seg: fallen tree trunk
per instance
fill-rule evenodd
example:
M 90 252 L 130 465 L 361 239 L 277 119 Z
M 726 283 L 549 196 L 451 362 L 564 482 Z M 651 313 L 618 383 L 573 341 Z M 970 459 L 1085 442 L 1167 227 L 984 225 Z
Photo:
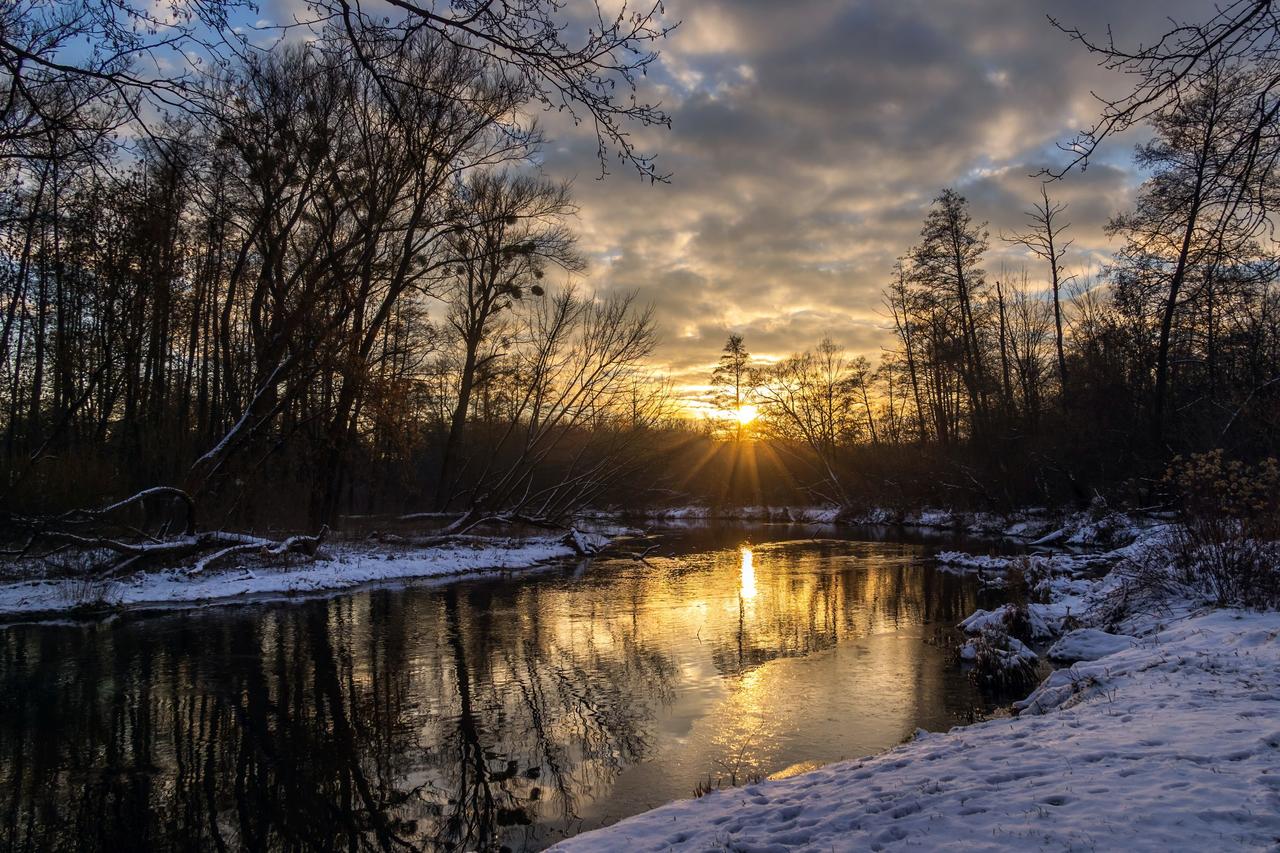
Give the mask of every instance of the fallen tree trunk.
M 294 535 L 280 541 L 228 531 L 196 531 L 196 503 L 188 493 L 175 487 L 162 486 L 147 489 L 121 500 L 96 509 L 74 509 L 56 516 L 34 517 L 11 515 L 6 519 L 10 527 L 23 532 L 21 546 L 0 552 L 11 558 L 48 557 L 74 549 L 92 556 L 95 552 L 110 557 L 99 561 L 101 577 L 115 577 L 159 563 L 171 564 L 202 554 L 188 573 L 195 574 L 233 554 L 257 551 L 264 556 L 282 556 L 293 552 L 312 557 L 328 533 L 326 526 L 313 535 Z M 183 506 L 182 533 L 174 535 L 169 532 L 174 519 L 164 519 L 157 530 L 148 533 L 146 520 L 139 528 L 112 517 L 131 507 L 143 506 L 154 499 L 165 499 Z

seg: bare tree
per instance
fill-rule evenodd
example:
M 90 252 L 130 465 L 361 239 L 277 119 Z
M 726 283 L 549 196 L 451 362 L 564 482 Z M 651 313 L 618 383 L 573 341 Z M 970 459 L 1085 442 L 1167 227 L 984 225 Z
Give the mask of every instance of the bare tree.
M 1197 81 L 1178 105 L 1152 118 L 1157 138 L 1138 148 L 1138 162 L 1154 173 L 1140 192 L 1134 212 L 1116 217 L 1108 226 L 1111 232 L 1124 235 L 1127 241 L 1120 253 L 1118 268 L 1123 284 L 1137 291 L 1153 286 L 1160 292 L 1151 415 L 1152 428 L 1157 438 L 1163 429 L 1169 392 L 1170 354 L 1176 317 L 1187 281 L 1197 269 L 1258 255 L 1255 239 L 1263 224 L 1241 200 L 1258 195 L 1263 189 L 1252 185 L 1258 173 L 1240 170 L 1235 149 L 1240 125 L 1253 113 L 1257 82 L 1251 78 L 1217 71 Z
M 966 199 L 948 187 L 940 193 L 926 217 L 921 233 L 922 241 L 912 252 L 912 272 L 917 284 L 931 292 L 946 316 L 947 322 L 953 324 L 960 343 L 959 371 L 969 399 L 972 429 L 982 432 L 987 415 L 987 378 L 980 328 L 980 303 L 985 291 L 985 275 L 980 265 L 988 244 L 985 224 L 973 224 Z
M 580 271 L 584 264 L 574 249 L 574 240 L 562 220 L 574 211 L 566 187 L 530 177 L 482 172 L 472 177 L 457 204 L 468 211 L 449 240 L 449 260 L 453 272 L 446 283 L 447 322 L 453 330 L 461 351 L 454 405 L 442 451 L 436 509 L 446 510 L 454 493 L 456 472 L 476 383 L 491 363 L 506 356 L 513 343 L 513 332 L 503 318 L 511 313 L 526 294 L 536 298 L 545 295 L 541 282 L 548 264 L 569 271 Z
M 58 132 L 72 136 L 85 148 L 128 122 L 145 132 L 162 123 L 159 111 L 193 106 L 203 97 L 197 63 L 223 64 L 247 43 L 228 25 L 228 15 L 252 5 L 244 0 L 175 0 L 164 8 L 126 0 L 14 0 L 0 9 L 0 158 L 44 159 L 53 155 L 38 144 L 49 133 Z
M 1152 42 L 1130 48 L 1117 43 L 1109 32 L 1105 40 L 1095 40 L 1082 31 L 1051 17 L 1051 23 L 1096 56 L 1103 67 L 1123 73 L 1133 82 L 1130 92 L 1116 99 L 1101 99 L 1100 116 L 1093 125 L 1062 146 L 1072 156 L 1064 168 L 1045 170 L 1050 177 L 1060 177 L 1077 166 L 1084 168 L 1102 141 L 1180 105 L 1212 74 L 1241 72 L 1256 75 L 1255 96 L 1248 120 L 1239 125 L 1232 144 L 1233 154 L 1246 172 L 1265 182 L 1276 166 L 1276 152 L 1268 150 L 1269 128 L 1280 111 L 1280 12 L 1270 0 L 1235 0 L 1215 7 L 1205 22 L 1174 21 L 1173 27 Z
M 920 371 L 918 367 L 918 338 L 916 328 L 916 309 L 914 296 L 911 289 L 911 276 L 905 259 L 899 259 L 894 266 L 892 279 L 885 291 L 884 302 L 889 309 L 900 344 L 904 363 L 911 388 L 917 427 L 917 438 L 922 443 L 928 439 L 929 433 L 926 421 L 925 407 L 921 392 Z
M 359 32 L 376 31 L 384 37 L 384 46 L 360 51 L 356 58 L 373 69 L 381 53 L 397 51 L 397 43 L 427 30 L 465 51 L 475 53 L 517 79 L 545 109 L 567 113 L 575 124 L 589 124 L 596 136 L 602 177 L 611 155 L 635 168 L 641 176 L 660 182 L 670 176 L 658 169 L 653 156 L 637 149 L 629 128 L 671 124 L 661 106 L 637 98 L 637 82 L 658 57 L 655 48 L 676 25 L 666 22 L 662 0 L 644 1 L 637 8 L 626 2 L 611 5 L 609 12 L 599 1 L 588 4 L 582 15 L 573 14 L 558 0 L 467 0 L 447 3 L 436 0 L 394 0 L 390 5 L 401 17 L 389 20 L 383 7 L 367 11 L 358 0 L 316 0 L 310 5 L 316 16 L 299 20 L 299 24 L 338 23 L 359 45 Z
M 1064 340 L 1064 324 L 1061 303 L 1061 289 L 1070 283 L 1074 276 L 1064 275 L 1063 260 L 1073 241 L 1064 239 L 1062 235 L 1070 225 L 1060 221 L 1067 208 L 1065 203 L 1050 201 L 1047 185 L 1041 184 L 1041 201 L 1024 213 L 1030 224 L 1029 230 L 1003 237 L 1006 241 L 1022 245 L 1048 264 L 1056 339 L 1056 352 L 1061 399 L 1064 407 L 1069 405 L 1069 395 Z
M 89 114 L 110 102 L 121 109 L 113 128 L 128 122 L 145 135 L 153 132 L 157 114 L 166 111 L 201 116 L 217 103 L 206 83 L 207 68 L 226 70 L 271 49 L 292 29 L 343 34 L 349 43 L 343 55 L 374 75 L 389 96 L 406 83 L 389 61 L 428 33 L 509 77 L 546 109 L 566 112 L 575 123 L 588 123 L 596 133 L 602 175 L 612 154 L 651 180 L 666 180 L 651 155 L 637 150 L 630 134 L 633 126 L 670 125 L 660 106 L 637 98 L 637 81 L 657 58 L 656 47 L 675 25 L 666 22 L 660 1 L 634 10 L 625 3 L 608 13 L 597 3 L 588 17 L 572 14 L 556 0 L 437 2 L 433 0 L 393 0 L 394 20 L 383 6 L 366 10 L 358 0 L 316 0 L 294 21 L 264 22 L 253 35 L 267 38 L 265 49 L 232 22 L 237 12 L 256 12 L 250 0 L 174 0 L 162 9 L 133 0 L 17 0 L 0 11 L 0 157 L 24 154 L 22 143 L 51 126 L 67 129 L 83 127 Z
M 843 349 L 829 339 L 824 339 L 814 351 L 795 354 L 761 373 L 757 385 L 766 427 L 774 437 L 806 448 L 816 457 L 826 488 L 817 490 L 826 498 L 843 505 L 849 503 L 849 495 L 840 474 L 841 454 L 854 443 L 861 433 L 861 423 L 856 409 L 859 394 L 855 380 L 855 366 L 846 359 Z
M 653 309 L 638 307 L 632 294 L 603 298 L 582 297 L 568 287 L 552 298 L 538 301 L 524 316 L 520 336 L 526 343 L 513 353 L 511 397 L 505 421 L 466 491 L 467 508 L 447 529 L 461 531 L 485 520 L 517 520 L 555 527 L 571 512 L 587 504 L 615 480 L 644 461 L 633 452 L 636 433 L 655 425 L 665 408 L 652 405 L 638 411 L 633 405 L 633 381 L 655 343 Z M 632 419 L 641 410 L 653 419 L 636 424 Z M 562 452 L 569 454 L 558 467 L 547 464 Z

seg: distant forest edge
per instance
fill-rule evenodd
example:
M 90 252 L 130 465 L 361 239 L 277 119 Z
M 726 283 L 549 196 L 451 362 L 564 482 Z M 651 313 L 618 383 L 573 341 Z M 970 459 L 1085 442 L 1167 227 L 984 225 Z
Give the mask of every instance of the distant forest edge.
M 700 502 L 985 507 L 1088 502 L 1099 494 L 1145 506 L 1168 500 L 1163 474 L 1174 457 L 1219 449 L 1249 464 L 1276 455 L 1280 423 L 1280 297 L 1272 211 L 1280 195 L 1280 21 L 1269 2 L 1239 2 L 1132 51 L 1065 31 L 1136 86 L 1124 99 L 1102 103 L 1097 125 L 1068 142 L 1022 232 L 994 236 L 1024 246 L 1033 265 L 1012 280 L 995 280 L 982 266 L 992 238 L 957 190 L 942 189 L 885 286 L 884 308 L 899 343 L 875 365 L 826 341 L 773 365 L 754 363 L 742 338 L 730 338 L 715 377 L 721 407 L 760 413 L 721 434 L 684 417 L 669 385 L 648 366 L 659 335 L 651 309 L 627 294 L 599 298 L 569 281 L 586 269 L 570 227 L 571 191 L 539 174 L 537 108 L 566 109 L 598 134 L 600 171 L 614 164 L 652 180 L 667 180 L 653 158 L 633 147 L 631 130 L 669 122 L 662 110 L 631 95 L 670 27 L 659 4 L 625 11 L 581 32 L 551 0 L 506 4 L 398 4 L 400 19 L 370 19 L 338 0 L 314 3 L 314 39 L 258 50 L 227 23 L 244 8 L 235 0 L 177 2 L 186 13 L 159 22 L 125 3 L 23 1 L 0 8 L 0 162 L 7 175 L 0 197 L 0 503 L 15 552 L 70 545 L 114 548 L 133 559 L 141 546 L 214 529 L 290 529 L 316 534 L 351 514 L 428 512 L 453 534 L 487 521 L 556 526 L 584 508 Z M 1052 194 L 1110 135 L 1145 123 L 1153 135 L 1136 153 L 1148 179 L 1108 228 L 1119 247 L 1110 264 L 1088 281 L 1071 275 L 1069 211 Z M 204 59 L 161 81 L 141 68 L 176 47 Z

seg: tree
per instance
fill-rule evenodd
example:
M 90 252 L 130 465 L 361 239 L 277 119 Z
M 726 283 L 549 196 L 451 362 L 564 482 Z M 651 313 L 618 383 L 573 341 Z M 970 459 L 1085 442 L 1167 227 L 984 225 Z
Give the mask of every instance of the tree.
M 68 546 L 117 555 L 103 563 L 107 572 L 177 557 L 197 558 L 199 568 L 248 548 L 314 548 L 319 536 L 276 543 L 197 527 L 213 518 L 223 525 L 273 523 L 321 530 L 358 501 L 390 501 L 398 512 L 436 479 L 424 460 L 443 457 L 446 482 L 474 420 L 484 424 L 462 509 L 496 515 L 535 507 L 541 517 L 557 517 L 604 488 L 635 461 L 619 454 L 663 409 L 661 395 L 645 392 L 639 362 L 652 346 L 652 317 L 626 301 L 569 299 L 558 308 L 559 325 L 514 310 L 552 264 L 574 273 L 583 267 L 562 218 L 573 212 L 567 189 L 540 179 L 532 162 L 542 137 L 526 115 L 533 80 L 429 27 L 410 35 L 338 25 L 323 27 L 310 42 L 246 55 L 199 78 L 200 112 L 159 125 L 127 156 L 109 146 L 87 150 L 74 132 L 47 123 L 33 138 L 48 148 L 13 156 L 17 181 L 0 191 L 0 381 L 10 394 L 0 422 L 5 442 L 2 501 L 21 553 Z M 272 502 L 266 483 L 296 482 L 311 501 Z M 104 509 L 74 509 L 84 494 L 102 495 Z M 362 462 L 382 470 L 366 479 L 348 476 Z M 64 70 L 71 80 L 93 75 L 79 66 Z M 457 373 L 438 356 L 460 353 Z M 90 28 L 97 8 L 82 10 Z
M 917 439 L 922 443 L 928 440 L 929 432 L 926 421 L 925 407 L 921 391 L 921 383 L 917 349 L 919 344 L 916 328 L 917 305 L 911 286 L 911 275 L 905 259 L 901 258 L 894 264 L 893 277 L 884 294 L 884 301 L 890 312 L 901 347 L 902 360 L 905 367 L 911 390 L 912 403 L 916 415 Z
M 676 24 L 665 22 L 661 0 L 642 0 L 638 8 L 625 1 L 605 6 L 597 0 L 571 15 L 560 0 L 520 0 L 494 3 L 483 0 L 443 3 L 432 0 L 396 0 L 394 7 L 400 17 L 388 19 L 382 9 L 367 11 L 351 0 L 312 0 L 313 23 L 338 24 L 359 45 L 359 33 L 378 32 L 384 44 L 357 52 L 356 59 L 375 71 L 378 55 L 397 52 L 399 45 L 425 30 L 486 61 L 520 83 L 544 109 L 567 113 L 576 124 L 587 123 L 595 130 L 601 175 L 607 174 L 610 155 L 636 169 L 641 176 L 657 182 L 670 177 L 657 168 L 654 157 L 636 149 L 630 130 L 634 126 L 669 126 L 670 119 L 660 106 L 637 98 L 637 81 L 659 56 L 653 46 L 664 40 Z M 575 19 L 584 11 L 588 26 L 582 28 Z
M 1074 277 L 1064 275 L 1062 262 L 1073 241 L 1063 239 L 1062 235 L 1070 225 L 1059 220 L 1068 207 L 1065 203 L 1055 203 L 1050 201 L 1046 184 L 1041 183 L 1041 201 L 1024 213 L 1030 224 L 1028 231 L 1015 233 L 1003 239 L 1024 246 L 1049 266 L 1060 396 L 1064 407 L 1068 405 L 1069 395 L 1064 340 L 1064 325 L 1061 304 L 1061 291 Z
M 449 239 L 450 276 L 446 283 L 447 320 L 459 345 L 461 358 L 455 402 L 443 448 L 437 491 L 436 510 L 446 509 L 454 492 L 455 471 L 477 382 L 488 366 L 507 355 L 515 338 L 503 325 L 503 317 L 512 313 L 526 294 L 539 298 L 545 294 L 540 283 L 549 264 L 570 271 L 580 271 L 584 264 L 574 250 L 574 239 L 563 224 L 563 218 L 573 212 L 566 186 L 528 177 L 481 171 L 469 183 L 458 201 L 468 212 Z
M 516 337 L 521 343 L 502 361 L 507 380 L 501 391 L 502 399 L 489 419 L 492 437 L 474 471 L 457 493 L 465 502 L 462 513 L 448 527 L 449 532 L 463 531 L 485 521 L 517 521 L 554 527 L 574 510 L 580 509 L 623 476 L 646 464 L 643 456 L 634 452 L 635 438 L 651 427 L 664 410 L 660 405 L 647 407 L 647 418 L 637 423 L 634 384 L 655 344 L 653 309 L 636 304 L 634 293 L 601 298 L 585 297 L 569 286 L 553 296 L 535 301 L 519 317 Z M 559 465 L 549 464 L 563 453 Z
M 875 374 L 868 359 L 860 355 L 851 360 L 848 365 L 848 381 L 860 402 L 864 413 L 868 435 L 872 444 L 877 446 L 880 442 L 871 395 Z
M 840 473 L 842 455 L 861 435 L 861 422 L 857 412 L 859 397 L 855 370 L 862 365 L 847 361 L 842 348 L 829 339 L 823 339 L 815 350 L 793 355 L 762 372 L 757 390 L 766 427 L 775 438 L 807 448 L 817 460 L 826 487 L 817 489 L 820 496 L 846 506 L 850 498 Z
M 1239 73 L 1254 76 L 1254 98 L 1247 119 L 1238 125 L 1230 150 L 1242 169 L 1240 178 L 1268 184 L 1277 164 L 1272 134 L 1268 131 L 1280 113 L 1280 77 L 1273 72 L 1280 57 L 1280 18 L 1271 0 L 1237 0 L 1217 6 L 1204 22 L 1172 21 L 1172 28 L 1153 41 L 1131 48 L 1118 44 L 1109 32 L 1105 41 L 1094 40 L 1080 30 L 1050 17 L 1051 23 L 1097 57 L 1104 68 L 1123 73 L 1132 84 L 1128 93 L 1113 99 L 1104 99 L 1099 117 L 1092 126 L 1061 146 L 1072 156 L 1062 168 L 1044 170 L 1049 177 L 1060 178 L 1075 167 L 1085 168 L 1098 147 L 1107 139 L 1165 112 L 1178 109 L 1209 77 L 1225 73 Z M 1273 191 L 1245 203 L 1269 209 L 1274 202 Z
M 1171 346 L 1186 284 L 1193 276 L 1213 278 L 1217 271 L 1245 263 L 1261 254 L 1255 238 L 1263 224 L 1243 201 L 1266 192 L 1256 184 L 1257 171 L 1241 168 L 1236 150 L 1240 127 L 1250 119 L 1256 104 L 1256 81 L 1248 76 L 1230 75 L 1216 69 L 1188 90 L 1183 101 L 1151 118 L 1156 138 L 1138 147 L 1137 162 L 1153 174 L 1139 192 L 1134 211 L 1114 217 L 1107 230 L 1126 237 L 1116 268 L 1122 298 L 1141 310 L 1154 302 L 1156 333 L 1153 394 L 1150 412 L 1151 429 L 1158 439 L 1163 434 L 1169 394 Z
M 967 394 L 971 431 L 978 435 L 985 429 L 988 413 L 988 378 L 984 361 L 981 301 L 985 293 L 985 274 L 981 267 L 982 257 L 988 247 L 986 225 L 973 223 L 966 199 L 947 187 L 934 201 L 921 230 L 921 241 L 911 252 L 911 272 L 916 286 L 925 292 L 936 308 L 933 329 L 939 356 L 951 347 L 953 340 L 958 342 L 957 372 Z
M 0 9 L 0 66 L 5 72 L 0 93 L 0 157 L 31 155 L 25 144 L 51 129 L 88 130 L 99 136 L 129 123 L 142 136 L 158 130 L 153 114 L 178 113 L 200 118 L 217 105 L 218 92 L 207 87 L 208 69 L 226 72 L 247 57 L 251 62 L 277 47 L 259 48 L 236 23 L 238 13 L 257 14 L 251 0 L 174 0 L 162 9 L 134 0 L 18 0 Z M 624 3 L 608 12 L 596 4 L 593 26 L 581 28 L 558 0 L 436 3 L 432 0 L 397 0 L 392 18 L 385 9 L 367 10 L 351 0 L 315 0 L 292 20 L 265 24 L 258 28 L 280 37 L 299 27 L 313 37 L 324 33 L 338 56 L 373 76 L 388 97 L 405 86 L 392 61 L 427 35 L 492 68 L 548 110 L 566 111 L 576 123 L 587 122 L 596 132 L 602 174 L 612 154 L 652 180 L 666 180 L 651 156 L 636 149 L 629 132 L 633 126 L 670 125 L 661 107 L 638 99 L 635 84 L 658 56 L 654 48 L 675 26 L 665 22 L 660 2 L 634 9 Z M 105 106 L 112 118 L 103 122 Z
M 751 357 L 745 347 L 743 336 L 736 334 L 730 334 L 712 376 L 712 383 L 714 391 L 713 402 L 720 409 L 731 413 L 735 424 L 736 440 L 741 441 L 745 425 L 740 417 L 744 406 L 749 403 L 753 393 Z
M 143 134 L 162 123 L 155 116 L 176 108 L 193 107 L 203 98 L 197 72 L 197 55 L 218 66 L 247 43 L 228 25 L 228 16 L 253 5 L 245 0 L 174 0 L 162 10 L 149 4 L 118 0 L 15 0 L 0 7 L 0 163 L 7 159 L 50 159 L 59 156 L 41 143 L 52 133 L 74 140 L 76 147 L 86 151 L 129 122 Z

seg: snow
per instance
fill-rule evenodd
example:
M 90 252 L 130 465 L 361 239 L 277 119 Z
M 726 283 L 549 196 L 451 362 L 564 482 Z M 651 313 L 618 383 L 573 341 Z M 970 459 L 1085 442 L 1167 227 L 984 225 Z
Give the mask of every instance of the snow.
M 945 507 L 929 507 L 910 511 L 879 506 L 855 510 L 836 506 L 721 506 L 689 505 L 616 512 L 596 512 L 593 517 L 625 517 L 665 523 L 721 520 L 796 523 L 841 523 L 872 526 L 900 526 L 1014 540 L 1035 545 L 1069 545 L 1082 548 L 1113 548 L 1135 538 L 1151 527 L 1163 523 L 1160 517 L 1148 514 L 1112 511 L 1102 503 L 1084 511 L 1072 513 L 1054 512 L 1042 507 L 1032 507 L 1006 513 L 961 510 Z
M 931 527 L 941 527 L 945 528 L 955 526 L 956 522 L 955 514 L 949 510 L 940 510 L 935 509 L 923 511 L 907 518 L 906 523 L 914 526 Z
M 1011 566 L 1013 561 L 1008 557 L 976 555 L 954 551 L 941 551 L 936 556 L 936 560 L 940 566 L 957 568 L 963 570 L 988 571 L 1005 571 Z
M 845 513 L 843 520 L 864 524 L 895 524 L 910 527 L 945 530 L 983 537 L 997 537 L 1019 541 L 1039 546 L 1066 545 L 1081 548 L 1113 548 L 1140 536 L 1148 529 L 1165 523 L 1166 519 L 1149 513 L 1133 513 L 1113 511 L 1101 503 L 1084 511 L 1072 513 L 1053 512 L 1040 506 L 1006 513 L 976 512 L 936 507 L 898 513 L 886 508 L 875 508 L 858 513 Z
M 1063 626 L 1071 616 L 1071 600 L 1065 600 L 1048 603 L 1031 603 L 1026 605 L 1026 614 L 1032 638 L 1049 638 L 1061 632 Z M 1013 606 L 1006 604 L 989 611 L 980 608 L 960 623 L 960 627 L 970 634 L 977 634 L 990 628 L 1002 627 L 1008 625 L 1013 615 Z
M 1042 519 L 1020 519 L 1009 523 L 1002 528 L 1001 533 L 1008 538 L 1034 540 L 1044 535 L 1049 524 Z
M 32 614 L 70 610 L 77 606 L 103 604 L 123 607 L 140 606 L 176 606 L 252 596 L 289 595 L 337 590 L 378 582 L 451 576 L 488 571 L 525 569 L 556 559 L 574 557 L 574 548 L 553 537 L 476 539 L 463 543 L 393 551 L 372 549 L 367 546 L 341 545 L 331 547 L 327 559 L 293 562 L 283 566 L 235 566 L 233 561 L 224 561 L 223 568 L 195 573 L 183 568 L 138 574 L 115 581 L 99 582 L 56 580 L 25 580 L 0 583 L 0 614 Z M 597 548 L 599 536 L 582 534 L 582 542 Z
M 559 851 L 753 850 L 806 851 L 901 849 L 959 850 L 1066 849 L 1183 850 L 1274 849 L 1280 822 L 1280 614 L 1215 611 L 1182 620 L 1098 661 L 1058 671 L 1033 695 L 1023 714 L 921 737 L 876 757 L 831 765 L 797 777 L 715 792 L 699 799 L 677 802 L 559 844 Z
M 1063 520 L 1063 524 L 1029 543 L 1036 546 L 1061 545 L 1080 547 L 1094 547 L 1115 548 L 1142 538 L 1155 529 L 1167 527 L 1167 519 L 1159 515 L 1104 511 L 1094 510 L 1078 513 Z
M 581 531 L 576 528 L 571 528 L 559 541 L 571 547 L 578 555 L 593 555 L 598 553 L 611 542 L 611 537 L 600 533 Z
M 1128 635 L 1117 635 L 1094 628 L 1080 628 L 1066 634 L 1051 646 L 1046 655 L 1052 660 L 1067 661 L 1092 661 L 1127 650 L 1135 644 L 1136 639 Z
M 1029 575 L 1071 575 L 1111 565 L 1121 557 L 1109 552 L 1099 554 L 1036 554 L 1016 556 L 1001 556 L 977 555 L 954 551 L 941 551 L 935 557 L 940 566 L 955 570 L 985 572 L 1006 572 L 1016 567 Z

